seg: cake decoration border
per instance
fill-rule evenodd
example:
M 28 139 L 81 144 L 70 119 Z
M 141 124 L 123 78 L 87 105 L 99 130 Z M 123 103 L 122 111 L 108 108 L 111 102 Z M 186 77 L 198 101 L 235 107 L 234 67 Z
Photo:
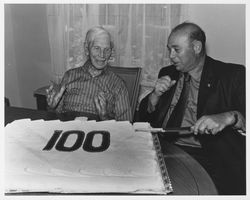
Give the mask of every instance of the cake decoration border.
M 152 134 L 153 141 L 157 156 L 159 166 L 162 177 L 163 183 L 167 194 L 173 192 L 173 188 L 172 185 L 167 169 L 165 162 L 164 157 L 162 153 L 159 139 L 157 134 Z

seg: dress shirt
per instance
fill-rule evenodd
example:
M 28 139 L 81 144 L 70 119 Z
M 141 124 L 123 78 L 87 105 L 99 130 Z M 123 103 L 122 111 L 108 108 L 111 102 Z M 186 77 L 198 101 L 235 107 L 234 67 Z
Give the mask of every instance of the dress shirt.
M 197 109 L 198 95 L 199 87 L 201 76 L 203 66 L 201 65 L 188 72 L 191 78 L 190 81 L 190 87 L 188 96 L 186 109 L 185 109 L 181 127 L 189 127 L 194 125 L 197 120 Z M 163 122 L 163 123 L 162 127 L 165 128 L 169 118 L 177 103 L 180 97 L 183 86 L 184 78 L 184 73 L 181 73 L 181 77 L 177 83 L 176 90 L 174 95 L 169 109 Z M 178 138 L 176 142 L 176 144 L 195 147 L 201 147 L 200 143 L 196 137 L 198 137 L 193 135 L 194 136 L 182 137 Z
M 82 67 L 71 69 L 66 72 L 61 82 L 61 86 L 63 84 L 67 87 L 64 94 L 55 111 L 61 112 L 74 111 L 80 112 L 84 112 L 98 115 L 95 105 L 94 101 L 94 97 L 98 95 L 98 93 L 103 92 L 105 97 L 107 101 L 107 113 L 109 118 L 121 121 L 126 120 L 132 121 L 131 107 L 130 106 L 128 91 L 124 82 L 115 74 L 110 70 L 108 66 L 101 71 L 95 69 L 91 64 L 88 60 Z
M 197 119 L 197 109 L 198 95 L 200 82 L 202 70 L 202 67 L 198 67 L 193 70 L 189 72 L 189 73 L 191 77 L 190 84 L 190 88 L 187 103 L 187 107 L 186 107 L 182 123 L 181 127 L 188 127 L 192 126 L 196 123 Z M 201 145 L 199 141 L 195 135 L 191 135 L 193 136 L 185 137 L 181 137 L 175 142 L 180 145 L 181 145 L 197 147 L 201 147 Z

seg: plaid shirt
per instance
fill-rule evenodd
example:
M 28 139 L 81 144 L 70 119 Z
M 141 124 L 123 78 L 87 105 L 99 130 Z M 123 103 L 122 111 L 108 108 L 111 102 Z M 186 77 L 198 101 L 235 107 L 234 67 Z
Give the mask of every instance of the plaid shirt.
M 128 91 L 124 82 L 115 74 L 110 70 L 108 66 L 98 75 L 93 77 L 90 72 L 91 68 L 91 64 L 88 60 L 82 67 L 71 69 L 65 73 L 61 83 L 66 84 L 66 90 L 55 111 L 61 112 L 74 111 L 80 112 L 84 112 L 98 115 L 94 102 L 94 98 L 99 92 L 103 92 L 107 100 L 107 113 L 110 119 L 113 119 L 121 121 L 126 120 L 132 121 L 131 107 L 130 106 Z

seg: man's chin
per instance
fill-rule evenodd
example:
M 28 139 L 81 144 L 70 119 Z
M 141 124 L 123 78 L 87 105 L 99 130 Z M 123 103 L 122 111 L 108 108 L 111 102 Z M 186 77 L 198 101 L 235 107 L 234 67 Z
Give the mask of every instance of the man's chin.
M 177 70 L 181 70 L 181 68 L 178 64 L 174 64 L 174 66 L 175 66 Z
M 185 72 L 185 70 L 182 66 L 178 66 L 174 65 L 176 66 L 176 70 L 180 71 L 181 72 Z
M 108 63 L 103 62 L 105 63 L 93 63 L 93 65 L 96 69 L 101 70 L 105 68 L 107 64 Z

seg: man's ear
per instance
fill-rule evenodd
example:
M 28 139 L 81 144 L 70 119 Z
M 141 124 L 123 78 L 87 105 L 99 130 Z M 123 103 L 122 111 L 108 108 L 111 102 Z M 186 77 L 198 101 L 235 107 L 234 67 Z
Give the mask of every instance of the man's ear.
M 202 43 L 199 41 L 195 40 L 191 43 L 193 43 L 193 47 L 196 54 L 200 54 L 200 53 L 202 50 Z
M 89 48 L 87 42 L 84 42 L 84 51 L 86 56 L 89 56 Z

